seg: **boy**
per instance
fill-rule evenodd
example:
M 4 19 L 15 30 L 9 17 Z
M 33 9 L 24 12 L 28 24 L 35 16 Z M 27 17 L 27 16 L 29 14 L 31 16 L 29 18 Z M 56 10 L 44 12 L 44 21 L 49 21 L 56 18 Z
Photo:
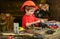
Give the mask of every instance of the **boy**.
M 21 8 L 24 12 L 25 10 L 25 14 L 22 19 L 22 27 L 25 28 L 31 26 L 33 24 L 39 23 L 40 22 L 44 22 L 44 21 L 39 19 L 34 16 L 34 12 L 37 8 L 38 10 L 38 8 L 33 1 L 26 1 L 22 6 Z

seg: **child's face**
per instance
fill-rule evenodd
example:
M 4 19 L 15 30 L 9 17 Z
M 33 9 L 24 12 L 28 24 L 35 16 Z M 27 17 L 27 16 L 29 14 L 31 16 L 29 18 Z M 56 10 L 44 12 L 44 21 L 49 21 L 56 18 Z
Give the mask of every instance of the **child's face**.
M 35 9 L 34 7 L 26 7 L 26 13 L 28 13 L 30 15 L 34 13 Z

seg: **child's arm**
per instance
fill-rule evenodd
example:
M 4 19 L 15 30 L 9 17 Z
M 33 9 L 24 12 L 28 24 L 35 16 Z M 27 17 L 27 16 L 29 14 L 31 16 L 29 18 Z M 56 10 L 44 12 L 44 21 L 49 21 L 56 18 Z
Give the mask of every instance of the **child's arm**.
M 26 25 L 27 27 L 32 25 L 33 24 L 40 23 L 38 22 L 43 22 L 43 23 L 45 22 L 41 19 L 38 20 L 34 22 L 28 23 L 26 23 Z

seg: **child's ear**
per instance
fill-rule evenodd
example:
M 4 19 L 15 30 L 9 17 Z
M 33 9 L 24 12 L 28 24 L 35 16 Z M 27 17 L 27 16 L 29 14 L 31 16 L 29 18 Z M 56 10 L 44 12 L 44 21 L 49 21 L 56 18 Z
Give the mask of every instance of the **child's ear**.
M 25 9 L 25 12 L 27 12 L 29 11 Z

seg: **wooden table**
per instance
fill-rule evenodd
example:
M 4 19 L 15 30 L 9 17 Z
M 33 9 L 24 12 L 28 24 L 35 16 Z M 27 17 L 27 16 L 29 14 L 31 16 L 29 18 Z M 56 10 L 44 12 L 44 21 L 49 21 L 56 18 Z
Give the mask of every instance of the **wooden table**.
M 45 35 L 45 39 L 60 39 L 60 28 L 58 28 L 55 33 L 49 35 L 47 34 Z
M 57 31 L 52 34 L 47 34 L 44 32 L 48 31 L 44 29 L 42 30 L 37 31 L 37 33 L 41 34 L 45 36 L 44 39 L 59 39 L 60 37 L 60 28 L 58 28 L 55 30 Z M 15 35 L 24 36 L 33 36 L 35 34 L 27 33 L 20 34 L 10 33 L 2 33 L 2 35 L 10 36 L 8 35 L 17 36 Z

